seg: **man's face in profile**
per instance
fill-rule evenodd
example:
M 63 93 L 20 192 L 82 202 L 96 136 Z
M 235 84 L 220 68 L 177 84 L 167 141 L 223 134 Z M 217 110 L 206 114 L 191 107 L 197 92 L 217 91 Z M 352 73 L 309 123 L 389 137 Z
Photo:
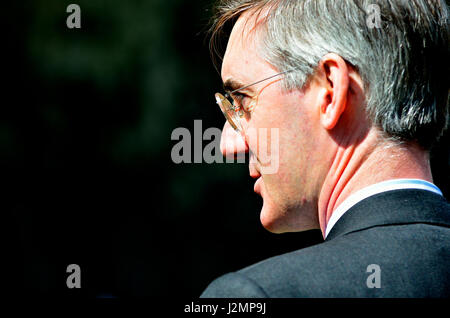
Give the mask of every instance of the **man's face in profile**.
M 265 173 L 260 161 L 249 163 L 250 176 L 256 179 L 254 191 L 262 196 L 264 202 L 260 216 L 263 226 L 271 232 L 286 232 L 318 228 L 317 211 L 317 202 L 321 184 L 325 177 L 331 162 L 325 158 L 331 157 L 323 146 L 326 132 L 320 126 L 319 114 L 316 110 L 317 100 L 322 95 L 321 86 L 312 79 L 304 90 L 283 90 L 282 81 L 270 80 L 252 86 L 241 91 L 242 97 L 250 99 L 258 95 L 257 104 L 253 112 L 241 118 L 241 122 L 244 129 L 243 136 L 246 142 L 231 142 L 222 140 L 222 149 L 223 153 L 250 151 L 258 156 L 258 140 L 263 138 L 261 128 L 265 128 L 269 131 L 275 127 L 279 133 L 278 154 L 279 165 L 276 173 Z M 238 19 L 232 31 L 222 65 L 222 82 L 232 81 L 242 87 L 280 72 L 258 55 L 259 40 L 258 27 L 255 28 L 255 20 L 246 13 Z M 235 134 L 232 127 L 226 122 L 222 138 Z M 268 137 L 264 139 L 269 149 L 271 144 L 269 132 Z M 251 138 L 248 133 L 251 130 L 256 133 L 256 138 Z

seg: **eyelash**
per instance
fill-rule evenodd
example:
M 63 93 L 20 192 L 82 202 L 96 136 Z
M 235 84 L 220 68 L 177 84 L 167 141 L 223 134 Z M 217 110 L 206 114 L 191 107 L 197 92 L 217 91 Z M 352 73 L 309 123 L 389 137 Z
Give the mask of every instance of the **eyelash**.
M 233 101 L 238 103 L 239 104 L 234 106 L 238 106 L 241 107 L 242 105 L 242 100 L 247 97 L 248 97 L 248 96 L 242 93 L 240 93 L 236 92 L 238 93 L 233 93 L 233 97 L 232 95 Z

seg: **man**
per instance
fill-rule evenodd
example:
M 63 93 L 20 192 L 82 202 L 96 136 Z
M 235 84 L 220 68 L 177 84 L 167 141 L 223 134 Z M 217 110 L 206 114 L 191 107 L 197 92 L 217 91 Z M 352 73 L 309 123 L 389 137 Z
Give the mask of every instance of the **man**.
M 230 23 L 234 23 L 222 64 L 222 77 L 228 94 L 216 94 L 216 100 L 227 118 L 222 137 L 221 148 L 225 156 L 251 152 L 258 160 L 250 164 L 250 176 L 256 179 L 255 190 L 264 200 L 260 218 L 263 226 L 271 232 L 280 233 L 320 228 L 326 241 L 321 244 L 269 259 L 236 272 L 224 275 L 211 283 L 201 297 L 450 297 L 450 206 L 432 181 L 429 159 L 429 148 L 443 133 L 449 118 L 448 95 L 448 9 L 444 0 L 313 0 L 232 0 L 220 2 L 213 30 L 213 42 Z M 264 172 L 265 163 L 258 154 L 258 142 L 262 137 L 261 128 L 278 130 L 277 147 L 269 147 L 270 158 L 275 152 L 278 159 L 276 172 Z M 250 136 L 250 131 L 256 132 L 256 138 Z

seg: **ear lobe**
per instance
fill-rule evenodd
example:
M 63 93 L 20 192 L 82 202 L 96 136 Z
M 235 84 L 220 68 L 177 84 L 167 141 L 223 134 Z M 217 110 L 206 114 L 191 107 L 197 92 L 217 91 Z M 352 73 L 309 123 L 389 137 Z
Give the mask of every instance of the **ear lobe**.
M 349 87 L 349 71 L 346 63 L 338 54 L 330 53 L 323 57 L 319 65 L 321 71 L 319 74 L 324 77 L 321 82 L 323 86 L 324 90 L 321 102 L 320 113 L 321 123 L 325 129 L 330 130 L 336 126 L 347 105 L 347 95 Z

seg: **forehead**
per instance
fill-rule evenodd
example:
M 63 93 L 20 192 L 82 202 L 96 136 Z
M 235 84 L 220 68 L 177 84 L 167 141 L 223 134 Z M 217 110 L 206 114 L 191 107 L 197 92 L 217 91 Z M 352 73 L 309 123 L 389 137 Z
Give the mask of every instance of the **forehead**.
M 244 83 L 248 83 L 256 81 L 268 76 L 273 75 L 275 68 L 261 57 L 260 51 L 261 43 L 261 28 L 263 15 L 253 14 L 246 12 L 238 19 L 233 28 L 228 42 L 222 65 L 222 78 L 224 82 L 230 79 Z

